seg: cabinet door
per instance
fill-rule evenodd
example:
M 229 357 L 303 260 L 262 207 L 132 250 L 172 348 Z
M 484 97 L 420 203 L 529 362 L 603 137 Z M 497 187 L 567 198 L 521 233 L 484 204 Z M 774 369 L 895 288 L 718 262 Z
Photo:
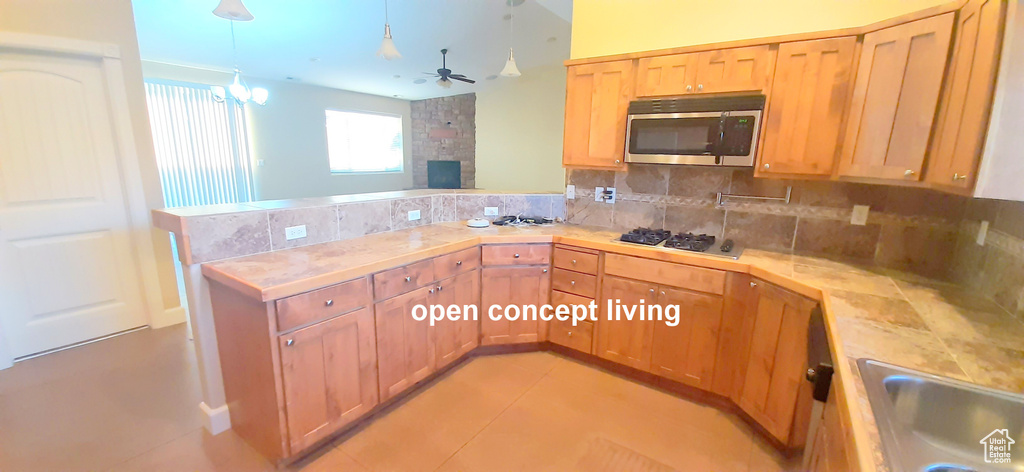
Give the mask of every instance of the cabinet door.
M 436 321 L 432 330 L 434 338 L 435 357 L 438 370 L 451 363 L 460 357 L 459 321 L 454 321 L 447 318 Z M 435 286 L 435 291 L 432 302 L 446 310 L 451 306 L 457 304 L 456 297 L 458 289 L 455 282 L 455 278 L 451 277 L 440 282 Z
M 378 403 L 377 374 L 377 356 L 375 342 L 373 314 L 368 307 L 279 337 L 280 355 L 290 449 L 293 453 L 308 447 L 369 411 Z
M 638 61 L 636 92 L 636 97 L 650 97 L 680 95 L 693 92 L 696 82 L 697 74 L 698 54 L 694 53 L 642 58 Z
M 950 44 L 954 13 L 937 16 L 865 34 L 841 155 L 840 176 L 915 181 L 919 180 L 935 115 Z
M 570 66 L 567 73 L 566 111 L 563 152 L 563 165 L 619 169 L 624 167 L 623 161 L 625 146 L 626 114 L 634 85 L 634 66 L 632 60 Z
M 784 43 L 779 48 L 772 91 L 767 109 L 764 140 L 758 174 L 787 174 L 828 176 L 832 174 L 838 155 L 840 133 L 853 81 L 853 65 L 856 42 L 856 36 L 829 39 Z
M 654 322 L 650 372 L 709 391 L 712 384 L 723 309 L 723 301 L 722 297 L 663 287 L 659 291 L 657 302 L 664 309 L 671 305 L 679 305 L 679 322 L 675 327 L 661 321 Z
M 973 187 L 978 163 L 986 136 L 1001 46 L 1003 22 L 1007 2 L 996 0 L 972 0 L 960 11 L 951 65 L 939 114 L 939 118 L 925 179 L 930 183 L 967 190 Z
M 427 306 L 435 301 L 433 294 L 435 287 L 428 286 L 375 304 L 375 312 L 380 392 L 381 400 L 387 400 L 425 378 L 435 370 L 435 354 L 429 321 L 415 321 L 412 316 L 413 308 L 417 305 Z
M 857 469 L 854 465 L 856 464 L 847 453 L 850 442 L 848 436 L 849 429 L 845 425 L 838 408 L 838 394 L 834 387 L 824 407 L 822 419 L 815 434 L 815 438 L 808 467 L 811 472 L 843 472 Z
M 653 284 L 614 277 L 606 276 L 603 283 L 601 309 L 603 314 L 596 321 L 597 341 L 596 355 L 605 359 L 642 370 L 648 370 L 651 364 L 651 345 L 654 323 L 650 321 L 641 321 L 637 313 L 631 321 L 622 316 L 617 319 L 610 319 L 607 310 L 608 299 L 614 301 L 624 308 L 630 309 L 640 305 L 641 299 L 646 304 L 656 304 L 657 286 Z
M 545 339 L 541 335 L 542 329 L 546 334 L 546 325 L 536 320 L 524 320 L 510 321 L 503 316 L 497 321 L 490 319 L 488 312 L 490 307 L 496 305 L 502 308 L 495 311 L 495 315 L 503 314 L 505 306 L 512 305 L 520 307 L 527 305 L 535 305 L 539 308 L 548 302 L 550 286 L 550 271 L 548 266 L 525 266 L 521 267 L 487 267 L 481 271 L 481 345 L 539 342 Z
M 767 88 L 769 81 L 772 56 L 769 45 L 756 46 L 708 51 L 699 53 L 696 84 L 694 91 L 698 93 L 710 93 L 752 91 L 759 91 Z
M 445 280 L 438 284 L 439 290 L 436 294 L 437 304 L 447 307 L 453 305 L 458 306 L 461 314 L 458 321 L 451 320 L 446 318 L 438 322 L 434 328 L 436 353 L 438 368 L 445 366 L 477 347 L 479 343 L 479 285 L 479 271 L 475 270 Z M 469 307 L 475 308 L 477 318 L 472 318 L 471 314 L 467 314 Z
M 798 398 L 806 381 L 804 377 L 807 367 L 807 333 L 811 313 L 816 305 L 814 301 L 762 281 L 755 281 L 756 312 L 750 344 L 745 377 L 739 400 L 739 406 L 776 438 L 785 443 L 789 443 Z

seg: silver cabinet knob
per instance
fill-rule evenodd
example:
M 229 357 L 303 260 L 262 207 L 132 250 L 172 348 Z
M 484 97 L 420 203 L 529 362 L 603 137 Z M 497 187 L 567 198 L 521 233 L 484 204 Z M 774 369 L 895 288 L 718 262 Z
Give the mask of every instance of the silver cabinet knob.
M 547 273 L 548 271 L 548 269 L 543 269 L 542 271 L 543 273 Z
M 439 286 L 441 285 L 437 286 L 437 288 L 436 288 L 439 293 L 443 288 L 443 286 Z
M 456 262 L 456 264 L 457 266 L 461 266 L 462 265 L 462 261 L 460 260 Z
M 333 299 L 329 299 L 325 301 L 325 306 L 330 307 L 334 305 Z
M 651 288 L 650 290 L 649 288 L 649 292 L 653 294 L 654 292 L 655 294 L 655 289 Z
M 689 92 L 691 92 L 693 88 L 692 85 L 687 85 L 686 87 L 686 91 Z
M 952 178 L 953 181 L 966 180 L 967 176 L 968 175 L 964 174 L 954 173 L 953 177 Z
M 702 84 L 698 84 L 697 89 L 698 91 L 702 91 L 703 87 L 703 85 Z
M 576 265 L 577 264 L 577 260 L 574 259 L 570 262 L 574 265 Z
M 295 339 L 288 339 L 286 342 L 286 346 L 293 346 L 295 341 L 293 340 Z
M 433 288 L 432 288 L 428 290 L 428 293 L 432 294 L 435 293 L 435 289 Z
M 407 282 L 410 282 L 411 280 L 411 276 L 407 276 L 403 279 Z
M 567 336 L 570 337 L 574 334 L 570 331 L 568 333 L 567 331 Z
M 751 283 L 750 281 L 750 287 L 752 288 L 757 287 L 757 283 L 752 281 Z
M 660 294 L 662 295 L 666 295 L 666 292 L 665 291 L 661 291 Z
M 770 165 L 769 163 L 765 163 L 763 167 L 765 170 L 769 170 L 770 169 Z
M 514 258 L 518 258 L 516 259 L 520 258 L 520 254 L 516 253 L 515 255 L 514 253 Z
M 915 175 L 915 171 L 910 169 L 906 169 L 908 170 L 905 170 L 904 175 L 908 177 L 911 176 Z
M 613 162 L 616 164 L 620 164 L 622 162 L 618 159 L 617 159 Z
M 571 281 L 570 284 L 571 286 L 575 286 L 576 282 L 575 281 Z

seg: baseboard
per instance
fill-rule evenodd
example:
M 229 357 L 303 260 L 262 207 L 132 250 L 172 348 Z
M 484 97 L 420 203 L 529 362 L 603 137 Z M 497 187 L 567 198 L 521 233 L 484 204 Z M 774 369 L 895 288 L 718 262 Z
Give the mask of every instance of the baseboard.
M 187 313 L 183 306 L 178 306 L 176 307 L 168 308 L 161 312 L 156 314 L 150 321 L 150 328 L 157 329 L 167 327 L 182 323 L 186 321 Z
M 227 405 L 223 405 L 216 408 L 211 408 L 204 402 L 200 402 L 199 406 L 203 414 L 204 426 L 211 435 L 216 435 L 231 429 L 230 417 Z

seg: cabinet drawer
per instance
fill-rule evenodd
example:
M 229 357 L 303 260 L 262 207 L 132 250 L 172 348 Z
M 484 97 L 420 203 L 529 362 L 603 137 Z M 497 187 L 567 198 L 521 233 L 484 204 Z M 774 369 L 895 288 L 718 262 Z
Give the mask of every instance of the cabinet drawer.
M 726 271 L 660 261 L 608 253 L 605 257 L 605 265 L 604 269 L 606 274 L 699 291 L 721 295 L 724 294 L 725 279 Z
M 433 260 L 425 260 L 375 274 L 373 278 L 375 299 L 379 300 L 384 299 L 407 292 L 413 289 L 434 281 Z
M 551 259 L 551 246 L 547 244 L 515 244 L 511 245 L 493 245 L 483 246 L 482 251 L 482 263 L 484 266 L 507 265 L 530 265 L 549 264 Z
M 552 270 L 552 288 L 561 291 L 590 298 L 596 298 L 596 293 L 597 280 L 596 276 L 574 272 L 562 269 L 556 268 Z
M 276 301 L 277 331 L 284 331 L 356 309 L 369 304 L 368 280 L 364 277 L 339 284 L 282 299 Z
M 555 319 L 551 321 L 549 331 L 549 341 L 581 352 L 590 353 L 592 344 L 594 324 L 588 321 L 579 321 L 576 327 L 572 325 L 572 320 L 562 321 Z
M 598 268 L 598 254 L 592 254 L 556 247 L 553 254 L 553 265 L 558 268 L 589 274 L 596 275 Z
M 434 258 L 433 266 L 434 274 L 436 280 L 442 280 L 455 275 L 473 270 L 479 266 L 480 262 L 480 247 L 470 248 Z

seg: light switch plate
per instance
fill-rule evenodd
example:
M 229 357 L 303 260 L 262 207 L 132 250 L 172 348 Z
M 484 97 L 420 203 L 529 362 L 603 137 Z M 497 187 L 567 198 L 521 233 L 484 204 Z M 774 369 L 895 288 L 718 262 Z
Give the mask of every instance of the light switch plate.
M 980 246 L 984 246 L 987 237 L 987 233 L 989 225 L 989 221 L 982 221 L 979 228 L 978 232 L 976 236 L 976 244 Z
M 603 200 L 602 196 L 603 198 L 604 187 L 596 187 L 595 190 L 595 201 L 600 202 L 604 201 Z
M 304 225 L 297 225 L 299 226 L 285 227 L 285 234 L 286 240 L 291 240 L 303 238 L 307 237 L 306 226 Z
M 854 205 L 852 214 L 850 222 L 851 225 L 866 225 L 870 209 L 870 206 L 864 205 Z
M 499 212 L 498 207 L 485 207 L 484 211 L 484 215 L 487 216 L 499 216 Z
M 565 191 L 566 199 L 571 199 L 569 200 L 575 199 L 575 185 L 567 185 Z
M 412 210 L 408 212 L 408 221 L 415 221 L 420 219 L 421 217 L 421 211 L 419 210 Z
M 259 167 L 264 167 L 265 165 L 265 160 L 263 159 L 260 159 L 256 160 L 256 166 Z

